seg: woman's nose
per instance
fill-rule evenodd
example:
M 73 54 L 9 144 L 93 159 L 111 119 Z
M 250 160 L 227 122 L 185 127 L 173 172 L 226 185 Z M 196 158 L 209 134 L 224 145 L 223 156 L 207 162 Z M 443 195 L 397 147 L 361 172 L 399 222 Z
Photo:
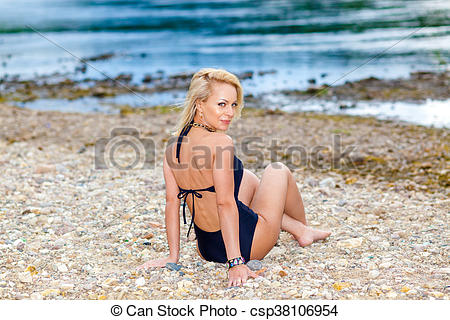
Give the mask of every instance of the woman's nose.
M 225 112 L 226 112 L 227 115 L 232 117 L 234 114 L 234 108 L 230 105 L 228 105 Z

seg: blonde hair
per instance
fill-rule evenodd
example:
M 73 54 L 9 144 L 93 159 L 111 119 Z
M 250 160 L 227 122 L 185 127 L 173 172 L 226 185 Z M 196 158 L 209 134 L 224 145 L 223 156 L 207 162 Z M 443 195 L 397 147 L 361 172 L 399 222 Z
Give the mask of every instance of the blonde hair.
M 223 69 L 203 68 L 194 74 L 191 80 L 188 92 L 184 103 L 182 104 L 183 110 L 176 126 L 174 134 L 179 135 L 184 127 L 193 120 L 195 114 L 197 109 L 196 104 L 197 98 L 201 101 L 206 101 L 212 93 L 212 86 L 213 82 L 223 82 L 235 86 L 237 93 L 237 109 L 234 117 L 238 119 L 241 115 L 241 111 L 243 107 L 243 89 L 237 76 Z

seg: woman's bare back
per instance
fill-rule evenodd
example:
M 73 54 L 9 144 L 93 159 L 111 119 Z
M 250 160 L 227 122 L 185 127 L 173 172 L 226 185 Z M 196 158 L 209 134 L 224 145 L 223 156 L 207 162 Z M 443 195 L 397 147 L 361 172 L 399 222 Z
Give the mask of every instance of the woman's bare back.
M 195 130 L 191 129 L 187 136 L 183 137 L 179 155 L 179 164 L 176 155 L 176 142 L 170 145 L 166 154 L 171 156 L 168 162 L 172 164 L 171 168 L 178 186 L 184 189 L 200 189 L 207 188 L 214 185 L 212 165 L 213 157 L 214 137 L 222 133 L 215 133 L 202 130 Z M 195 224 L 204 231 L 213 232 L 220 229 L 220 223 L 217 209 L 216 196 L 215 192 L 201 191 L 201 198 L 195 198 Z M 188 196 L 186 201 L 191 213 L 192 211 L 192 196 Z

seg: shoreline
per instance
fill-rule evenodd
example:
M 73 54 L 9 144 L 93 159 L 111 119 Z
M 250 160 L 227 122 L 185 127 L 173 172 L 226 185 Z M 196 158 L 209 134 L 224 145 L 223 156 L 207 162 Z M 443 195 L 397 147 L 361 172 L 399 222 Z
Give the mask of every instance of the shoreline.
M 159 72 L 153 74 L 149 74 L 139 82 L 132 82 L 133 74 L 129 73 L 123 73 L 114 78 L 107 78 L 98 80 L 87 78 L 79 80 L 74 80 L 59 74 L 44 76 L 31 80 L 21 80 L 16 77 L 0 77 L 0 85 L 3 92 L 0 96 L 0 103 L 16 102 L 20 101 L 25 102 L 41 99 L 61 99 L 74 100 L 85 97 L 92 97 L 101 98 L 112 97 L 133 92 L 145 94 L 150 94 L 174 91 L 186 91 L 193 73 L 166 74 Z M 268 91 L 267 94 L 274 93 L 295 97 L 302 100 L 308 100 L 314 98 L 326 100 L 373 101 L 403 101 L 407 102 L 420 101 L 427 99 L 443 100 L 450 99 L 448 88 L 450 84 L 450 70 L 440 72 L 424 71 L 410 72 L 409 78 L 381 79 L 374 77 L 365 78 L 355 81 L 347 81 L 343 84 L 334 86 L 326 84 L 316 85 L 316 79 L 308 79 L 309 87 L 303 90 L 299 89 L 281 90 L 272 92 Z M 257 73 L 253 71 L 247 71 L 236 75 L 242 81 L 252 79 Z M 252 106 L 261 102 L 257 95 L 247 94 L 244 99 Z M 276 73 L 276 70 L 258 71 L 258 76 Z
M 30 110 L 0 104 L 0 149 L 4 151 L 0 157 L 0 192 L 4 197 L 0 211 L 0 230 L 5 236 L 0 245 L 4 253 L 1 258 L 0 299 L 351 299 L 449 299 L 447 252 L 449 239 L 446 233 L 449 202 L 449 130 L 362 117 L 305 113 L 288 113 L 278 110 L 244 109 L 242 117 L 229 128 L 238 155 L 246 168 L 260 176 L 266 164 L 272 160 L 270 146 L 274 140 L 280 148 L 275 148 L 276 161 L 292 162 L 291 168 L 301 192 L 310 225 L 333 231 L 328 240 L 302 249 L 288 233 L 281 232 L 277 245 L 262 261 L 261 279 L 251 280 L 242 288 L 225 289 L 226 269 L 223 265 L 199 260 L 194 242 L 183 239 L 188 227 L 181 222 L 180 271 L 172 271 L 166 268 L 138 272 L 132 269 L 149 259 L 160 257 L 168 252 L 164 227 L 165 191 L 161 165 L 164 146 L 176 121 L 177 112 L 167 107 L 137 110 L 112 115 L 96 113 L 88 114 Z M 155 167 L 149 170 L 96 170 L 94 166 L 95 145 L 98 139 L 109 137 L 111 128 L 132 127 L 139 129 L 141 139 L 152 139 L 156 145 Z M 302 146 L 311 157 L 315 146 L 325 147 L 313 158 L 314 166 L 303 166 L 287 153 L 289 146 Z M 263 161 L 244 151 L 243 142 L 250 137 L 262 137 L 262 141 L 249 146 L 257 153 L 262 151 Z M 117 161 L 130 161 L 130 150 L 118 149 Z M 337 156 L 342 167 L 338 169 L 328 168 Z M 355 151 L 340 157 L 351 144 L 356 146 Z M 333 151 L 335 137 L 340 141 L 338 152 Z
M 439 72 L 419 71 L 411 73 L 408 78 L 388 79 L 379 79 L 372 77 L 331 87 L 325 84 L 315 85 L 316 79 L 309 79 L 308 89 L 277 90 L 254 95 L 250 93 L 245 96 L 245 108 L 280 110 L 291 112 L 305 112 L 312 111 L 321 114 L 375 116 L 381 119 L 391 119 L 429 126 L 448 128 L 450 124 L 444 120 L 448 114 L 445 105 L 450 102 L 450 71 Z M 168 109 L 182 102 L 180 98 L 187 89 L 192 74 L 187 73 L 168 75 L 157 73 L 141 83 L 132 84 L 132 74 L 122 74 L 114 79 L 98 80 L 84 79 L 76 81 L 64 77 L 52 76 L 24 81 L 0 78 L 0 102 L 34 110 L 91 113 L 118 114 L 127 114 L 150 108 Z M 249 71 L 238 75 L 242 82 L 255 76 L 255 72 Z M 267 74 L 274 74 L 275 69 L 264 72 L 259 72 L 257 77 L 263 77 Z

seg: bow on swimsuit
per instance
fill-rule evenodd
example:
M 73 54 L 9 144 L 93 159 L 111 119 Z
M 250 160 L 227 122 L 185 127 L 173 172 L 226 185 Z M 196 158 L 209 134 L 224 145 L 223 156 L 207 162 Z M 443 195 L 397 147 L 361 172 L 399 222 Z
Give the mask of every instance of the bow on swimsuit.
M 213 232 L 208 232 L 201 229 L 196 225 L 194 220 L 195 216 L 195 198 L 202 198 L 202 192 L 215 192 L 214 186 L 211 186 L 203 189 L 184 189 L 179 187 L 180 191 L 178 195 L 178 199 L 184 199 L 183 208 L 183 214 L 184 224 L 187 224 L 185 211 L 186 203 L 186 199 L 190 194 L 192 197 L 192 217 L 187 236 L 188 237 L 193 223 L 200 254 L 208 261 L 212 261 L 222 263 L 228 262 L 225 245 L 222 237 L 221 230 Z M 241 182 L 243 175 L 243 166 L 241 160 L 234 156 L 234 196 L 239 214 L 239 241 L 241 254 L 247 262 L 250 260 L 250 253 L 255 229 L 258 219 L 258 215 L 238 199 L 238 195 Z M 179 156 L 183 137 L 190 131 L 191 126 L 187 125 L 183 129 L 178 137 L 176 155 L 179 164 L 180 162 Z

